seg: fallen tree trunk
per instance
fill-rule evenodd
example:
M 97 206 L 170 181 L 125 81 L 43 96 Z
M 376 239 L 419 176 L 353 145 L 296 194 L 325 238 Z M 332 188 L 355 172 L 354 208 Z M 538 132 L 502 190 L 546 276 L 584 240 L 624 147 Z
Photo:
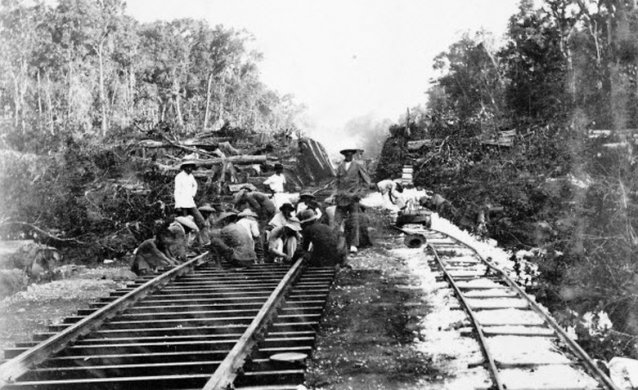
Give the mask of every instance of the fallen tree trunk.
M 90 244 L 79 240 L 75 238 L 63 238 L 59 237 L 36 226 L 30 223 L 18 221 L 5 221 L 1 223 L 0 222 L 0 226 L 16 226 L 30 230 L 40 235 L 43 239 L 42 241 L 46 242 L 50 240 L 59 244 L 72 244 L 85 246 Z
M 171 148 L 183 150 L 190 153 L 196 153 L 213 154 L 218 148 L 218 144 L 211 144 L 198 142 L 194 140 L 190 140 L 177 142 L 171 141 L 142 140 L 135 143 L 135 146 L 150 149 L 164 149 Z
M 245 165 L 266 163 L 268 161 L 277 161 L 276 157 L 257 155 L 239 155 L 237 156 L 232 156 L 224 158 L 197 159 L 193 160 L 198 167 L 203 167 L 208 168 L 226 163 L 231 163 L 235 165 Z M 170 171 L 175 171 L 179 170 L 179 164 L 173 166 L 157 163 L 157 165 L 160 169 Z

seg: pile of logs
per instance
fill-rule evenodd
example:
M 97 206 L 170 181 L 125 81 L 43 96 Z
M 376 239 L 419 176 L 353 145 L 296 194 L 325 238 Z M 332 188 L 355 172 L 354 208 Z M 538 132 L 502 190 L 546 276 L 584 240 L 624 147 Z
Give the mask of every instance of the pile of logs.
M 324 180 L 334 178 L 335 172 L 323 147 L 313 139 L 305 138 L 295 140 L 289 137 L 277 140 L 277 135 L 261 134 L 235 139 L 225 136 L 202 135 L 191 138 L 179 140 L 160 134 L 162 140 L 146 139 L 137 141 L 130 145 L 141 153 L 141 157 L 152 161 L 157 168 L 168 175 L 173 175 L 178 172 L 182 159 L 187 155 L 192 156 L 198 168 L 193 173 L 195 177 L 228 184 L 239 183 L 251 183 L 260 188 L 264 180 L 270 175 L 275 163 L 279 161 L 284 167 L 284 172 L 289 182 L 296 187 L 304 187 L 310 184 L 318 184 Z

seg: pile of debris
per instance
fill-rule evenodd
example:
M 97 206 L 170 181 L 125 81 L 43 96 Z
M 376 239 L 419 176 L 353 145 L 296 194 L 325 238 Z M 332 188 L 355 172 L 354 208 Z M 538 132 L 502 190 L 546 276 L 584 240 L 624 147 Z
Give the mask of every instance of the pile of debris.
M 178 173 L 181 159 L 187 155 L 195 158 L 198 168 L 193 174 L 210 184 L 214 183 L 214 195 L 229 195 L 239 190 L 242 185 L 249 183 L 261 189 L 266 178 L 273 174 L 275 164 L 279 163 L 283 165 L 286 178 L 291 190 L 298 191 L 308 188 L 318 188 L 334 178 L 335 171 L 323 146 L 311 138 L 294 136 L 290 130 L 273 133 L 252 132 L 241 129 L 223 129 L 217 131 L 208 131 L 186 139 L 180 139 L 164 134 L 159 134 L 159 139 L 146 139 L 130 141 L 128 145 L 134 156 L 152 162 L 161 173 L 172 176 Z

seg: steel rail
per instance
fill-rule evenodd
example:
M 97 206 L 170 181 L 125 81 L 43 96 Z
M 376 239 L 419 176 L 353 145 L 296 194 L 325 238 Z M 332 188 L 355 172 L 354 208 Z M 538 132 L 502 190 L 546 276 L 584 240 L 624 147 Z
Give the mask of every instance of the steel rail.
M 174 279 L 189 272 L 196 266 L 204 263 L 208 252 L 206 252 L 153 278 L 131 291 L 113 301 L 77 322 L 20 354 L 14 358 L 0 365 L 0 388 L 15 382 L 15 380 L 25 373 L 32 367 L 44 361 L 53 354 L 58 352 L 64 348 L 70 343 L 100 327 L 105 321 L 113 317 L 156 289 L 165 285 Z
M 578 356 L 589 373 L 593 375 L 606 389 L 615 390 L 621 390 L 595 363 L 591 358 L 563 329 L 552 317 L 551 315 L 544 310 L 515 282 L 501 269 L 490 262 L 483 257 L 475 246 L 467 243 L 451 234 L 430 227 L 429 230 L 442 234 L 454 240 L 473 251 L 479 259 L 493 271 L 497 272 L 502 279 L 507 283 L 507 285 L 516 291 L 520 297 L 524 298 L 528 303 L 530 308 L 539 315 L 556 333 L 559 339 L 565 343 L 574 354 Z
M 260 341 L 267 326 L 273 318 L 276 313 L 277 309 L 283 301 L 286 293 L 291 289 L 293 284 L 299 277 L 302 271 L 303 259 L 299 259 L 289 270 L 283 278 L 235 345 L 215 371 L 202 389 L 205 390 L 220 390 L 228 388 L 232 385 L 239 371 L 244 365 L 246 359 L 251 352 L 254 346 Z
M 470 319 L 472 324 L 476 331 L 479 339 L 479 343 L 485 357 L 491 373 L 492 378 L 494 382 L 493 385 L 499 390 L 506 390 L 499 376 L 497 367 L 492 354 L 488 348 L 486 339 L 481 325 L 478 321 L 473 311 L 463 295 L 455 281 L 447 271 L 436 250 L 432 245 L 426 243 L 426 248 L 430 248 L 445 277 L 452 287 L 456 295 Z

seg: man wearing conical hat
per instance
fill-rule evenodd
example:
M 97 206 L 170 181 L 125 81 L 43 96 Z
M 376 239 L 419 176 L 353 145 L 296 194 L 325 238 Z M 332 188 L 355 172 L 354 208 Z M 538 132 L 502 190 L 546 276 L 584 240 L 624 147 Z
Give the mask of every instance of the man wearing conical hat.
M 341 150 L 340 153 L 344 155 L 344 159 L 337 168 L 336 172 L 335 191 L 333 195 L 336 204 L 335 221 L 339 227 L 347 220 L 345 232 L 347 242 L 350 248 L 350 253 L 356 253 L 360 242 L 360 224 L 359 220 L 360 206 L 359 202 L 365 195 L 371 184 L 371 179 L 364 165 L 353 159 L 355 155 L 363 150 L 355 148 Z

